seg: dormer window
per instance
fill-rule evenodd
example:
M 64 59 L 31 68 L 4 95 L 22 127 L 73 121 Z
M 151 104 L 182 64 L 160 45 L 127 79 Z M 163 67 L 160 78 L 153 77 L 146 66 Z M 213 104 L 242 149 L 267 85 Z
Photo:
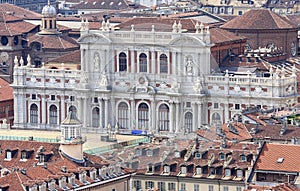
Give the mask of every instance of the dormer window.
M 196 153 L 195 156 L 196 159 L 201 159 L 201 153 Z
M 48 182 L 48 185 L 49 191 L 54 191 L 55 189 L 55 181 L 54 180 L 50 180 L 52 181 Z
M 231 169 L 225 169 L 225 176 L 231 176 Z
M 136 154 L 137 156 L 141 156 L 141 151 L 138 147 L 136 150 Z
M 39 191 L 46 191 L 46 183 L 44 182 L 40 185 L 39 186 Z
M 220 160 L 225 160 L 225 154 L 224 153 L 220 153 Z
M 152 156 L 153 155 L 153 151 L 150 149 L 148 150 L 147 151 L 147 156 Z
M 68 183 L 72 185 L 73 187 L 75 184 L 75 175 L 74 174 L 68 177 Z
M 67 178 L 63 177 L 59 180 L 59 187 L 63 189 L 66 189 L 66 179 Z
M 215 175 L 216 174 L 215 169 L 214 167 L 210 167 L 210 173 L 211 175 Z
M 181 174 L 186 174 L 187 172 L 187 167 L 185 166 L 181 166 Z
M 12 153 L 9 149 L 8 151 L 7 149 L 6 154 L 5 160 L 11 160 L 12 158 Z
M 87 183 L 86 176 L 86 172 L 85 171 L 81 173 L 79 178 L 80 180 L 80 182 L 85 183 Z
M 200 167 L 196 167 L 196 173 L 197 175 L 201 175 L 202 173 L 202 168 Z
M 246 156 L 245 155 L 241 155 L 241 161 L 244 162 L 247 160 Z
M 174 157 L 177 158 L 181 157 L 180 156 L 180 152 L 179 151 L 175 151 L 174 153 Z
M 153 164 L 148 164 L 147 169 L 147 173 L 153 173 L 153 167 L 154 169 Z
M 91 172 L 90 170 L 90 178 L 95 181 L 96 180 L 98 180 L 96 174 L 96 170 L 92 170 Z
M 32 185 L 29 189 L 29 191 L 39 191 L 37 189 L 37 185 Z
M 170 166 L 166 165 L 164 167 L 164 173 L 170 173 Z
M 39 157 L 39 163 L 44 163 L 45 161 L 45 155 L 44 154 L 40 154 Z
M 237 169 L 237 176 L 238 178 L 242 178 L 243 176 L 243 171 L 239 169 L 238 171 Z
M 21 151 L 21 160 L 27 160 L 28 159 L 28 155 L 27 151 Z

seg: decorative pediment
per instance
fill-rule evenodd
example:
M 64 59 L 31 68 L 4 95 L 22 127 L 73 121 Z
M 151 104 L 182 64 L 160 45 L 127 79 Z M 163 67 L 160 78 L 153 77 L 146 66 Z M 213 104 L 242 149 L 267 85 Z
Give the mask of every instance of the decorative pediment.
M 171 47 L 172 46 L 191 46 L 204 47 L 205 45 L 205 44 L 201 39 L 194 37 L 184 36 L 180 36 L 182 37 L 179 37 L 173 40 L 169 43 Z
M 98 33 L 99 34 L 95 33 L 97 34 L 90 34 L 84 35 L 78 39 L 78 43 L 81 44 L 88 43 L 105 44 L 110 44 L 112 41 L 108 38 L 102 34 Z

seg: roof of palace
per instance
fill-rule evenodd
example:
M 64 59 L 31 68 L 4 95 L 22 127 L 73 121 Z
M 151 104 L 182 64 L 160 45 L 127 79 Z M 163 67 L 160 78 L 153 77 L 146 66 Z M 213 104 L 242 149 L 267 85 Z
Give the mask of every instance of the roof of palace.
M 28 37 L 28 41 L 29 47 L 31 43 L 37 42 L 41 44 L 43 49 L 59 49 L 63 50 L 72 49 L 78 49 L 79 47 L 79 46 L 76 40 L 73 38 L 66 35 L 43 35 L 38 34 Z
M 0 79 L 0 102 L 3 101 L 11 100 L 12 102 L 13 98 L 13 89 L 8 82 L 1 78 Z
M 231 20 L 221 26 L 221 28 L 228 29 L 242 29 L 253 30 L 264 29 L 268 30 L 289 29 L 296 29 L 297 27 L 286 17 L 281 16 L 278 14 L 272 11 L 265 9 L 253 9 L 248 11 L 242 15 Z M 265 19 L 260 19 L 263 18 Z

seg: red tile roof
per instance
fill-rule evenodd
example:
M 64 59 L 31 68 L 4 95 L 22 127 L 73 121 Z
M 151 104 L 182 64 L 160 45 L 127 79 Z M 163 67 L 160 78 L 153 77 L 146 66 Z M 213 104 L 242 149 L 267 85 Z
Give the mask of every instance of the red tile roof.
M 265 9 L 253 9 L 246 12 L 246 13 L 241 16 L 235 18 L 222 25 L 221 28 L 228 29 L 246 29 L 251 30 L 266 29 L 270 30 L 287 29 L 297 29 L 297 25 L 296 27 L 288 18 L 280 16 L 280 15 L 272 11 Z
M 38 35 L 33 35 L 28 38 L 29 43 L 28 43 L 29 45 L 34 42 L 38 42 L 42 44 L 42 48 L 47 49 L 61 49 L 65 50 L 70 49 L 78 49 L 79 47 L 79 46 L 76 40 L 68 36 L 64 35 L 42 35 L 36 34 Z
M 42 15 L 35 12 L 25 9 L 21 7 L 6 3 L 1 3 L 0 6 L 0 12 L 7 13 L 15 17 L 17 17 L 21 19 L 40 19 Z
M 0 33 L 1 35 L 10 36 L 19 35 L 25 33 L 27 33 L 38 27 L 38 26 L 35 25 L 24 21 L 16 17 L 3 12 L 0 12 Z
M 10 88 L 10 84 L 1 78 L 0 79 L 0 101 L 13 100 L 13 89 L 11 86 Z
M 263 147 L 261 153 L 258 158 L 257 162 L 254 168 L 256 170 L 276 171 L 295 172 L 300 172 L 300 145 L 277 144 L 266 143 Z M 282 162 L 278 162 L 282 157 Z

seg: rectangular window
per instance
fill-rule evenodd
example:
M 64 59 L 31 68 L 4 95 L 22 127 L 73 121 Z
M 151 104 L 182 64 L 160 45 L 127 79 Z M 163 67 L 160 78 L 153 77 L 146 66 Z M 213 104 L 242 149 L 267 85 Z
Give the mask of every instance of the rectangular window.
M 218 103 L 214 103 L 214 109 L 218 109 L 219 106 Z
M 55 99 L 55 95 L 51 95 L 51 100 L 54 101 Z
M 231 176 L 231 169 L 225 169 L 225 176 Z
M 185 183 L 181 183 L 180 190 L 182 191 L 186 191 L 186 184 Z
M 191 107 L 191 102 L 186 102 L 186 107 L 189 108 Z
M 194 191 L 199 191 L 199 184 L 194 184 Z
M 187 170 L 187 167 L 186 166 L 182 166 L 181 169 L 181 174 L 186 174 Z
M 237 170 L 237 177 L 239 178 L 243 177 L 243 171 L 241 170 Z
M 159 191 L 166 191 L 165 184 L 165 182 L 158 182 L 158 187 Z
M 154 188 L 154 182 L 152 181 L 146 181 L 145 183 L 145 187 L 146 189 L 150 189 Z
M 27 152 L 26 151 L 22 151 L 21 154 L 21 159 L 27 159 Z
M 96 97 L 94 97 L 94 103 L 98 103 L 98 98 Z
M 70 96 L 70 101 L 75 101 L 75 96 Z
M 174 183 L 168 183 L 168 190 L 171 191 L 175 191 L 176 189 L 176 184 Z
M 214 191 L 214 186 L 213 185 L 209 185 L 208 188 L 209 188 L 208 191 Z
M 32 94 L 32 100 L 36 100 L 36 94 Z
M 170 171 L 170 166 L 166 166 L 168 165 L 164 166 L 164 173 L 169 173 Z
M 202 174 L 202 170 L 201 167 L 197 167 L 196 169 L 196 173 L 197 175 L 201 175 Z
M 223 191 L 228 191 L 228 186 L 224 186 L 223 189 Z
M 134 188 L 136 188 L 136 190 L 140 190 L 141 188 L 141 181 L 139 180 L 134 180 L 133 185 Z
M 12 155 L 11 151 L 7 151 L 6 154 L 6 158 L 7 160 L 11 160 L 12 156 Z
M 240 187 L 236 187 L 236 191 L 242 191 L 242 188 Z
M 235 109 L 238 110 L 240 109 L 240 104 L 235 104 Z

